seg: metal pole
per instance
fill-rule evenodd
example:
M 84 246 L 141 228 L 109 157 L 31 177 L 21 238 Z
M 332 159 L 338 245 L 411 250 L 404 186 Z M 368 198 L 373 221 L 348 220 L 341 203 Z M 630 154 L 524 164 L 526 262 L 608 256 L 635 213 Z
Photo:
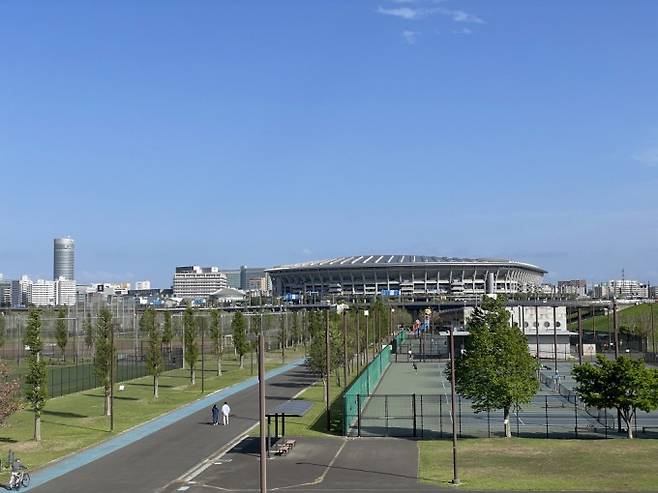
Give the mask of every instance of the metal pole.
M 652 339 L 652 351 L 654 354 L 654 362 L 656 358 L 656 349 L 655 334 L 654 319 L 654 315 L 653 306 L 655 302 L 650 305 L 650 307 L 651 327 Z
M 614 350 L 615 354 L 615 358 L 617 358 L 619 354 L 618 350 L 619 346 L 618 328 L 617 309 L 616 299 L 613 299 L 613 318 L 614 342 L 615 346 Z
M 114 323 L 111 323 L 110 326 L 110 431 L 114 431 L 114 367 L 115 359 L 114 336 Z
M 559 373 L 558 372 L 558 360 L 557 339 L 556 316 L 556 306 L 553 306 L 553 329 L 554 335 L 553 333 L 554 345 L 554 364 L 555 374 Z
M 265 378 L 264 349 L 264 337 L 262 329 L 259 335 L 258 368 L 259 392 L 260 437 L 260 492 L 265 493 L 267 490 L 266 471 L 267 467 L 267 451 L 266 436 L 267 434 L 265 413 L 266 415 L 265 387 L 266 383 Z
M 205 346 L 205 317 L 202 317 L 201 322 L 201 393 L 204 393 L 205 387 L 205 360 L 204 356 L 205 352 L 204 350 Z
M 367 366 L 368 360 L 368 356 L 369 336 L 369 317 L 370 316 L 366 315 L 366 346 L 365 351 L 366 359 L 365 363 Z
M 343 387 L 347 389 L 347 320 L 346 313 L 347 312 L 343 311 L 343 375 L 344 379 L 343 383 Z
M 579 340 L 578 345 L 578 356 L 579 364 L 582 364 L 583 350 L 583 337 L 582 316 L 581 309 L 579 306 L 577 310 L 578 324 L 578 336 Z
M 326 371 L 326 428 L 328 433 L 330 430 L 331 419 L 330 418 L 330 389 L 329 391 L 330 383 L 330 342 L 329 319 L 329 311 L 328 308 L 325 312 L 326 325 L 325 330 Z
M 452 445 L 453 467 L 453 478 L 451 482 L 454 484 L 459 484 L 460 482 L 458 475 L 457 456 L 457 424 L 456 407 L 455 368 L 454 330 L 452 325 L 450 330 L 451 370 L 451 399 L 452 421 Z
M 358 305 L 356 307 L 356 349 L 357 357 L 356 361 L 357 365 L 357 375 L 359 374 L 360 370 L 361 355 L 360 340 L 360 322 L 359 324 L 360 317 L 360 313 Z
M 540 356 L 540 350 L 539 333 L 538 310 L 538 305 L 535 305 L 535 317 L 536 339 L 536 353 L 538 364 L 537 377 L 539 380 L 539 374 L 541 366 L 540 361 L 541 357 Z

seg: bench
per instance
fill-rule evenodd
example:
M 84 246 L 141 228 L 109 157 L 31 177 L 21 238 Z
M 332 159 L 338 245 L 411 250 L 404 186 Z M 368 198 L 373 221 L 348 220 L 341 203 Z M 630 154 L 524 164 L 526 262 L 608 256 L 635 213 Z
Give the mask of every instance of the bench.
M 274 451 L 276 455 L 287 455 L 287 454 L 295 445 L 297 440 L 289 439 L 280 444 L 277 444 L 276 447 Z

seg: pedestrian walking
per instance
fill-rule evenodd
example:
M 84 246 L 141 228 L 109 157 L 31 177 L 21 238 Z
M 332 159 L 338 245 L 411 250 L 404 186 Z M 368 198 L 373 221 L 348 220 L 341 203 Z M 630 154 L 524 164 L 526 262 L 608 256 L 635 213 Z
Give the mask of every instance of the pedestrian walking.
M 413 363 L 412 364 L 413 368 L 416 374 L 418 374 L 418 368 L 415 362 Z
M 413 353 L 411 349 L 409 349 L 408 352 L 408 359 L 410 362 L 413 361 Z
M 211 411 L 212 413 L 212 422 L 213 426 L 217 426 L 219 421 L 219 413 L 220 413 L 219 409 L 216 404 L 214 404 Z
M 231 410 L 231 409 L 227 402 L 225 402 L 222 407 L 221 409 L 222 419 L 222 424 L 226 427 L 229 423 L 229 418 Z

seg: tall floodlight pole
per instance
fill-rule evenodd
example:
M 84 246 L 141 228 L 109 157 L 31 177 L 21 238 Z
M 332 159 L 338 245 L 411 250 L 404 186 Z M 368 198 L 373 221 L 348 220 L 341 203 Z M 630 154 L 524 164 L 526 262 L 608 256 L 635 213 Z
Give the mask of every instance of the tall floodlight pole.
M 553 305 L 553 331 L 554 353 L 554 364 L 555 374 L 558 375 L 558 354 L 557 341 L 556 310 L 557 306 Z
M 654 306 L 655 302 L 651 304 L 650 305 L 650 314 L 651 322 L 652 344 L 652 350 L 654 354 L 654 359 L 655 361 L 656 347 L 655 336 L 654 317 L 653 304 Z
M 368 356 L 369 336 L 369 310 L 364 310 L 364 315 L 366 319 L 366 338 L 365 357 L 366 355 L 365 362 L 366 366 L 368 362 Z
M 458 475 L 457 456 L 457 426 L 456 403 L 456 392 L 455 371 L 456 361 L 455 357 L 454 334 L 454 325 L 451 324 L 450 333 L 451 371 L 451 401 L 452 423 L 452 447 L 453 469 L 453 478 L 451 482 L 454 484 L 459 484 L 460 482 Z
M 541 360 L 540 352 L 540 348 L 539 329 L 538 304 L 535 304 L 535 317 L 536 347 L 536 351 L 538 366 L 537 375 L 538 380 L 539 376 L 541 367 L 540 359 Z M 538 301 L 534 302 L 538 303 Z
M 326 427 L 328 433 L 330 430 L 331 419 L 330 418 L 330 393 L 329 389 L 330 383 L 330 342 L 329 319 L 329 311 L 328 308 L 325 312 L 325 334 L 326 368 L 326 384 L 325 388 L 326 392 Z
M 266 437 L 267 433 L 266 426 L 266 420 L 265 379 L 264 346 L 264 335 L 261 329 L 258 339 L 259 350 L 258 351 L 258 368 L 259 390 L 259 404 L 260 426 L 260 493 L 266 493 L 267 489 L 266 472 L 267 456 Z

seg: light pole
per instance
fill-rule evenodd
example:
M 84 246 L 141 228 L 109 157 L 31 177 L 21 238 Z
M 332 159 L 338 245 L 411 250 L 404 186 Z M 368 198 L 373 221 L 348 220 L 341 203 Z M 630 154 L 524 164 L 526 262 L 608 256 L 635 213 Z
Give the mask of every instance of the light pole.
M 369 336 L 369 310 L 364 310 L 364 315 L 366 318 L 366 344 L 365 351 L 366 359 L 364 364 L 366 364 L 367 366 L 368 360 L 368 356 Z
M 451 400 L 452 422 L 452 441 L 453 475 L 452 484 L 461 484 L 458 476 L 457 455 L 457 427 L 456 404 L 456 393 L 455 370 L 456 362 L 454 344 L 454 325 L 451 323 L 450 332 L 451 372 Z
M 264 335 L 261 329 L 258 339 L 258 344 L 259 348 L 258 355 L 258 368 L 259 390 L 259 403 L 260 425 L 260 492 L 263 493 L 267 492 L 266 469 L 267 460 L 266 433 L 266 417 L 265 384 L 264 343 Z
M 325 320 L 326 324 L 325 329 L 326 372 L 326 429 L 329 433 L 331 424 L 330 413 L 330 392 L 329 388 L 330 384 L 330 342 L 329 319 L 329 308 L 325 312 Z

